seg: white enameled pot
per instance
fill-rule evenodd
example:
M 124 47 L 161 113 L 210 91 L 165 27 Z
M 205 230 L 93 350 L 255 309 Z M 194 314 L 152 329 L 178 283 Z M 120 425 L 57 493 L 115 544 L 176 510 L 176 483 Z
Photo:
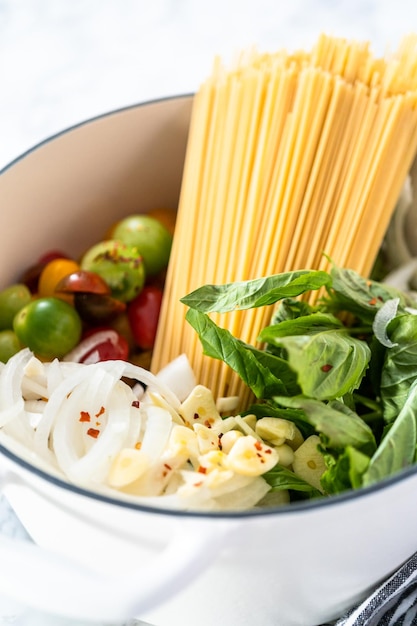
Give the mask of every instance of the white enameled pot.
M 242 513 L 175 513 L 98 495 L 72 486 L 47 472 L 17 448 L 0 439 L 0 486 L 34 543 L 0 537 L 0 593 L 43 611 L 90 622 L 114 624 L 135 616 L 159 626 L 315 626 L 338 617 L 417 550 L 417 469 L 413 469 L 372 488 L 321 501 Z M 8 284 L 39 255 L 54 247 L 80 254 L 119 217 L 157 206 L 177 206 L 192 102 L 191 95 L 138 105 L 97 118 L 55 136 L 11 164 L 0 174 L 0 288 Z

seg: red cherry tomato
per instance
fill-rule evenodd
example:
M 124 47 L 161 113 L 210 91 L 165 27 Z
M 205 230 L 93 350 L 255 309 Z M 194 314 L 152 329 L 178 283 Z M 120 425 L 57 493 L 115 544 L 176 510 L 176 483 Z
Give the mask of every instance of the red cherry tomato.
M 41 264 L 45 265 L 51 261 L 57 259 L 70 258 L 66 253 L 62 251 L 57 249 L 53 249 L 48 251 L 39 257 L 37 262 Z
M 95 362 L 111 360 L 128 360 L 129 352 L 129 346 L 127 340 L 119 333 L 110 327 L 100 327 L 86 331 L 83 335 L 83 338 L 79 345 L 81 353 L 80 362 Z M 104 336 L 110 331 L 108 339 Z M 82 351 L 83 346 L 87 349 Z M 89 343 L 91 347 L 88 349 Z
M 155 340 L 163 293 L 161 289 L 153 285 L 147 285 L 142 290 L 128 305 L 127 314 L 133 336 L 138 347 L 144 350 L 148 350 L 153 347 Z

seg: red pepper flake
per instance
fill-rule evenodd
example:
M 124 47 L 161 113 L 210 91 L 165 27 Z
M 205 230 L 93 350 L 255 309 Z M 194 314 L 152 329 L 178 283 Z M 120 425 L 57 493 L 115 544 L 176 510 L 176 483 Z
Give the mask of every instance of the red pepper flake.
M 373 306 L 377 303 L 378 299 L 375 297 L 374 297 L 367 303 L 372 306 Z
M 194 483 L 193 487 L 194 486 L 195 487 L 199 487 L 203 485 L 203 483 L 201 480 L 200 482 Z
M 139 400 L 136 400 L 132 402 L 132 407 L 137 408 L 141 407 L 140 406 L 140 404 Z
M 97 418 L 104 414 L 105 410 L 106 409 L 102 406 L 98 412 L 99 413 L 96 413 L 95 417 Z
M 79 421 L 82 422 L 90 422 L 91 420 L 90 414 L 86 411 L 81 411 Z
M 87 431 L 87 435 L 91 436 L 93 438 L 97 439 L 100 433 L 101 432 L 97 429 L 93 428 L 89 428 Z
M 254 445 L 255 449 L 260 451 L 261 449 L 262 451 L 262 445 L 258 440 Z
M 269 448 L 268 448 L 264 450 L 265 454 L 272 454 L 272 450 Z
M 172 468 L 169 464 L 165 463 L 164 462 L 164 467 L 169 470 L 172 470 Z
M 200 473 L 205 474 L 207 473 L 207 468 L 203 467 L 204 466 L 199 466 L 197 471 Z
M 321 367 L 321 371 L 325 372 L 325 373 L 330 371 L 333 367 L 331 364 L 326 364 Z

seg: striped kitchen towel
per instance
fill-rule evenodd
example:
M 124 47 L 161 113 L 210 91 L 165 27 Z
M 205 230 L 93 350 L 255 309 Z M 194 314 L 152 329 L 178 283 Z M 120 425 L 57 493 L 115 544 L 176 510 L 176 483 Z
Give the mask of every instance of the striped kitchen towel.
M 388 579 L 382 584 L 362 603 L 336 622 L 333 626 L 412 626 L 417 625 L 417 552 L 406 562 Z

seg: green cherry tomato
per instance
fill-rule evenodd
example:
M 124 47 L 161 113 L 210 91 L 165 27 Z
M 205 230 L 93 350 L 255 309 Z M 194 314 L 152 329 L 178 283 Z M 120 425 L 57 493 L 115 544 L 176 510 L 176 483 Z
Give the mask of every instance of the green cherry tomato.
M 167 267 L 172 244 L 172 235 L 166 227 L 159 221 L 151 216 L 138 214 L 129 216 L 121 220 L 115 227 L 112 234 L 113 238 L 119 240 L 128 245 L 136 247 L 143 258 L 147 276 L 154 276 Z
M 77 311 L 69 304 L 62 300 L 54 297 L 47 297 L 34 300 L 21 309 L 14 318 L 13 327 L 20 342 L 31 350 L 38 356 L 46 359 L 61 358 L 78 344 L 82 333 L 82 323 Z
M 18 339 L 16 334 L 11 330 L 4 330 L 0 332 L 0 361 L 5 363 L 15 354 L 20 351 L 21 347 L 22 347 Z
M 0 330 L 8 329 L 12 329 L 13 325 L 13 320 L 17 312 L 30 302 L 32 297 L 29 289 L 24 283 L 16 283 L 4 289 L 0 292 Z
M 116 240 L 107 240 L 94 245 L 85 253 L 81 261 L 81 268 L 84 270 L 97 273 L 107 283 L 111 290 L 111 294 L 115 299 L 123 302 L 127 302 L 133 299 L 143 288 L 145 281 L 145 268 L 143 260 L 137 249 L 133 247 Z

